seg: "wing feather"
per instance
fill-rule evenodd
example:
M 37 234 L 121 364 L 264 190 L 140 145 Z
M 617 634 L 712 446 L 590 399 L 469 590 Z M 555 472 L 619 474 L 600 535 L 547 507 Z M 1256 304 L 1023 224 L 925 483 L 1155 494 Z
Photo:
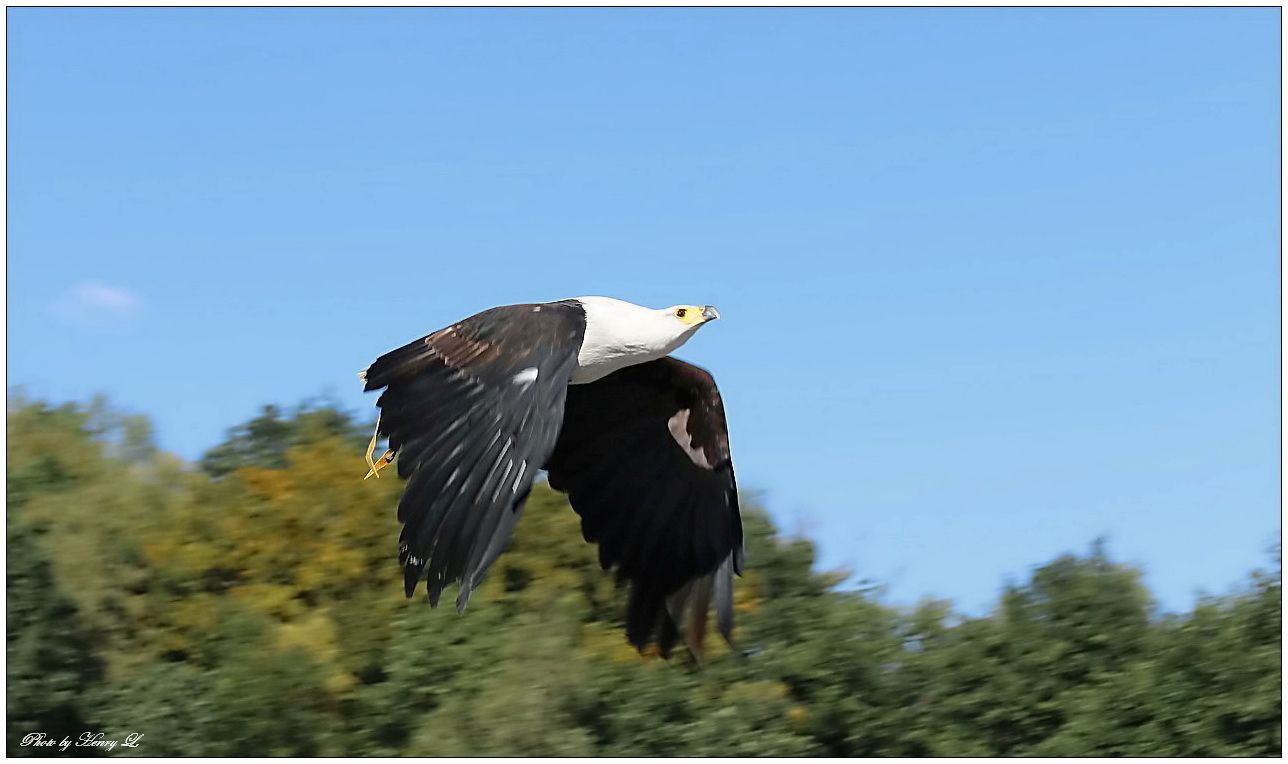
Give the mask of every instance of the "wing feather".
M 462 582 L 457 604 L 459 609 L 509 539 L 538 468 L 554 449 L 562 419 L 567 387 L 585 331 L 585 312 L 575 300 L 541 305 L 519 305 L 490 309 L 378 357 L 365 372 L 366 390 L 384 390 L 377 402 L 381 410 L 378 434 L 385 436 L 397 458 L 399 475 L 408 480 L 397 511 L 403 526 L 399 541 L 399 557 L 409 598 L 423 579 L 431 606 L 437 604 L 446 585 Z
M 723 404 L 711 375 L 699 368 L 670 357 L 624 368 L 593 383 L 570 386 L 561 435 L 547 465 L 551 487 L 567 492 L 573 508 L 581 515 L 584 538 L 598 544 L 603 567 L 617 566 L 619 576 L 632 582 L 626 617 L 628 639 L 641 650 L 653 640 L 664 655 L 681 635 L 694 655 L 701 656 L 707 615 L 714 602 L 718 631 L 729 640 L 733 624 L 732 575 L 741 569 L 742 531 Z

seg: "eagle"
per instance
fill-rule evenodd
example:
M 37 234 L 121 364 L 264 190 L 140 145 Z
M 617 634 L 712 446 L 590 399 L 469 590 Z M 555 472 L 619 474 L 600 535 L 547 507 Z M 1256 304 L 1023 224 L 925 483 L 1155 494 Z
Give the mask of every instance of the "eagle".
M 425 580 L 429 604 L 436 608 L 445 586 L 458 582 L 457 611 L 462 611 L 491 564 L 503 551 L 539 471 L 545 470 L 550 487 L 566 493 L 587 541 L 598 545 L 599 562 L 631 586 L 625 619 L 627 640 L 642 652 L 652 643 L 666 657 L 681 638 L 692 655 L 701 660 L 708 614 L 714 604 L 717 630 L 730 643 L 733 624 L 733 575 L 743 573 L 743 534 L 724 406 L 712 375 L 703 369 L 669 355 L 720 314 L 713 306 L 679 305 L 657 310 L 606 297 L 582 297 L 551 302 L 501 306 L 480 312 L 378 357 L 360 376 L 367 392 L 380 390 L 377 424 L 366 457 L 369 478 L 396 460 L 398 475 L 406 481 L 396 514 L 402 527 L 397 549 L 408 599 Z M 380 438 L 388 438 L 387 450 L 377 461 L 372 458 Z

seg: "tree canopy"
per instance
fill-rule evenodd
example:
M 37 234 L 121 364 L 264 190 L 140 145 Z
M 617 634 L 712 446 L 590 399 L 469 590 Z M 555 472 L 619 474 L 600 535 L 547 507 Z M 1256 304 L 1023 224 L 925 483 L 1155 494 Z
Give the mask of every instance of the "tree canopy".
M 16 756 L 42 752 L 20 744 L 25 733 L 145 735 L 137 748 L 116 748 L 113 755 L 718 755 L 722 756 L 1127 755 L 1278 755 L 1280 751 L 1280 573 L 1277 559 L 1229 595 L 1202 599 L 1188 614 L 1160 615 L 1135 568 L 1113 561 L 1102 543 L 1038 566 L 1027 581 L 1004 588 L 990 613 L 968 618 L 943 601 L 901 608 L 845 586 L 841 575 L 816 570 L 812 544 L 777 532 L 763 510 L 746 506 L 747 573 L 737 584 L 735 650 L 713 645 L 704 664 L 635 653 L 622 636 L 623 595 L 581 537 L 578 519 L 561 495 L 537 485 L 513 540 L 463 614 L 404 599 L 396 557 L 398 479 L 362 480 L 366 425 L 331 405 L 267 408 L 192 466 L 155 448 L 146 418 L 115 413 L 101 401 L 57 406 L 11 397 L 8 420 L 7 751 Z

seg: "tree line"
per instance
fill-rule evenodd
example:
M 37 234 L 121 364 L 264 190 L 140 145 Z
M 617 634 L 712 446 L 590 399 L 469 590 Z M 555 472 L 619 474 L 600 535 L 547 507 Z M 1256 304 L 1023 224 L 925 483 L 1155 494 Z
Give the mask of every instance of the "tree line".
M 156 449 L 146 417 L 119 413 L 102 401 L 57 405 L 10 396 L 8 417 L 7 534 L 7 752 L 13 756 L 58 753 L 22 741 L 35 732 L 57 739 L 93 731 L 113 740 L 142 733 L 137 746 L 93 753 L 156 756 L 335 755 L 1097 756 L 1280 755 L 1280 573 L 1277 555 L 1229 595 L 1203 598 L 1184 614 L 1159 614 L 1138 570 L 1112 560 L 1101 543 L 1035 567 L 1028 581 L 1003 587 L 987 615 L 967 617 L 940 600 L 899 608 L 816 567 L 813 545 L 778 532 L 760 508 L 744 507 L 748 572 L 737 583 L 735 647 L 712 644 L 704 664 L 635 653 L 622 636 L 623 593 L 603 571 L 563 496 L 537 485 L 514 538 L 463 615 L 404 599 L 394 552 L 398 479 L 361 480 L 368 426 L 330 404 L 265 410 L 192 465 Z

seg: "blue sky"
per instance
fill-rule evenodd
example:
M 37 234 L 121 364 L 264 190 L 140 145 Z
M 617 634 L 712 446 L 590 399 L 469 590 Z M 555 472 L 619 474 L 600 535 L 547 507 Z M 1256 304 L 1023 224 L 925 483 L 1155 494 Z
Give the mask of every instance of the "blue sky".
M 713 370 L 724 391 L 740 484 L 759 491 L 778 523 L 819 543 L 821 565 L 887 584 L 894 603 L 943 596 L 977 612 L 1035 565 L 1107 535 L 1112 555 L 1140 566 L 1166 609 L 1188 608 L 1197 592 L 1222 593 L 1267 561 L 1278 532 L 1279 16 L 1278 9 L 818 10 L 103 10 L 9 9 L 9 382 L 40 398 L 85 400 L 95 392 L 154 419 L 162 447 L 193 459 L 265 403 L 291 404 L 327 392 L 352 410 L 372 411 L 354 375 L 381 352 L 490 305 L 601 293 L 648 305 L 717 304 L 725 319 L 701 331 L 679 354 Z

